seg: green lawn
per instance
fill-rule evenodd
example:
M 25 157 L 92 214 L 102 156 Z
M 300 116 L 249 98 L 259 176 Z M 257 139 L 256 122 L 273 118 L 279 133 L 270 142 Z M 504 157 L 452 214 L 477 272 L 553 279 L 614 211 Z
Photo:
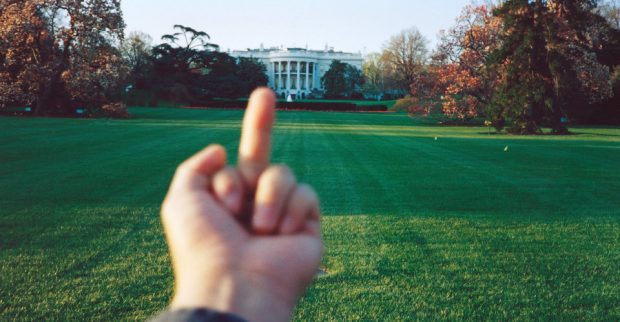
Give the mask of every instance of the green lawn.
M 359 106 L 384 105 L 389 109 L 390 109 L 396 104 L 397 100 L 383 100 L 379 101 L 373 100 L 340 100 L 318 99 L 304 99 L 302 100 L 297 100 L 294 102 L 306 102 L 329 103 L 350 103 L 355 104 Z M 246 101 L 249 99 L 245 98 L 239 100 Z M 279 101 L 284 101 L 285 103 L 286 99 L 279 99 Z
M 325 102 L 346 103 L 350 103 L 355 104 L 359 106 L 382 105 L 387 105 L 388 109 L 392 107 L 396 102 L 396 100 L 384 100 L 380 101 L 372 100 L 332 100 L 318 99 L 314 100 L 308 99 L 304 99 L 306 100 L 301 100 L 298 102 Z
M 487 128 L 465 127 L 439 127 L 416 122 L 401 114 L 279 112 L 274 144 L 274 161 L 289 163 L 301 179 L 314 185 L 322 198 L 326 250 L 324 264 L 329 274 L 316 280 L 296 312 L 297 320 L 414 320 L 418 319 L 519 320 L 620 320 L 620 128 L 573 128 L 574 135 L 564 137 L 546 136 L 521 137 L 486 134 Z M 165 308 L 171 292 L 171 272 L 157 212 L 176 164 L 208 143 L 218 142 L 228 147 L 234 162 L 242 111 L 133 108 L 133 120 L 0 118 L 0 320 L 143 320 Z

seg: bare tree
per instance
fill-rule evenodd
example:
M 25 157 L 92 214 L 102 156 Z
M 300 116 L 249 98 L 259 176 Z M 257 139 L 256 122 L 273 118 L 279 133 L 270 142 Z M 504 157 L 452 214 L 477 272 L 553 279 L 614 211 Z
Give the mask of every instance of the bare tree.
M 413 27 L 402 31 L 399 34 L 392 36 L 388 42 L 384 45 L 382 56 L 384 60 L 395 74 L 402 88 L 407 91 L 411 83 L 413 83 L 417 77 L 423 70 L 428 58 L 428 51 L 427 47 L 428 41 L 419 31 L 417 28 Z
M 151 36 L 143 32 L 137 31 L 133 31 L 126 37 L 121 46 L 121 52 L 130 69 L 136 68 L 145 65 L 148 58 L 151 54 L 153 40 Z
M 596 10 L 598 14 L 599 14 L 608 20 L 608 21 L 615 29 L 620 29 L 620 0 L 599 0 L 598 5 Z
M 369 53 L 364 59 L 364 63 L 362 67 L 362 71 L 365 79 L 364 88 L 363 90 L 365 94 L 371 95 L 375 97 L 379 97 L 383 94 L 394 94 L 394 92 L 401 93 L 401 86 L 395 76 L 394 70 L 387 61 L 387 59 L 380 53 Z

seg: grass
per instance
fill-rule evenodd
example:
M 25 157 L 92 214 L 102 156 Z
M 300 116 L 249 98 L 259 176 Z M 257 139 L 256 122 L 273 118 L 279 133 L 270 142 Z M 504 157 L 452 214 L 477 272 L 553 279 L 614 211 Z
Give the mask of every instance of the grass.
M 390 109 L 396 102 L 396 100 L 383 100 L 379 101 L 373 100 L 335 100 L 315 99 L 306 99 L 298 101 L 301 102 L 323 102 L 346 103 L 350 103 L 355 104 L 359 106 L 381 105 L 385 105 Z
M 289 163 L 301 180 L 313 184 L 323 199 L 325 251 L 324 264 L 329 274 L 314 282 L 295 313 L 296 320 L 417 320 L 458 319 L 481 320 L 619 320 L 620 312 L 620 128 L 572 128 L 575 135 L 522 137 L 486 134 L 486 127 L 438 127 L 414 121 L 400 114 L 280 112 L 274 140 L 274 161 Z M 176 164 L 208 143 L 219 142 L 228 147 L 234 163 L 242 111 L 133 108 L 134 120 L 11 118 L 0 119 L 0 320 L 121 320 L 146 319 L 165 308 L 171 292 L 171 272 L 158 217 L 158 208 Z
M 392 109 L 392 107 L 396 104 L 397 100 L 379 100 L 381 101 L 373 100 L 341 100 L 319 99 L 304 99 L 300 100 L 296 100 L 293 102 L 306 102 L 329 103 L 350 103 L 359 106 L 385 105 L 386 105 L 388 109 Z M 286 102 L 286 99 L 279 98 L 279 102 L 280 101 Z M 239 100 L 246 101 L 249 99 L 245 98 Z

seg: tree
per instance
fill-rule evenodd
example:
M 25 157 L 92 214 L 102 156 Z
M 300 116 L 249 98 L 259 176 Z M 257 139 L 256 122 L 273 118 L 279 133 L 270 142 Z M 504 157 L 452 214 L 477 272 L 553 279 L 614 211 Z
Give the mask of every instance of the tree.
M 153 48 L 151 60 L 152 70 L 150 89 L 156 98 L 182 103 L 199 104 L 204 101 L 214 98 L 232 98 L 247 97 L 255 87 L 267 85 L 268 79 L 265 65 L 254 59 L 242 58 L 238 60 L 226 53 L 218 52 L 219 46 L 209 42 L 209 35 L 205 32 L 181 25 L 175 25 L 174 29 L 178 32 L 161 37 L 167 42 Z
M 421 33 L 414 27 L 403 31 L 396 35 L 392 36 L 388 42 L 384 46 L 382 54 L 384 61 L 387 62 L 387 69 L 395 75 L 402 89 L 407 92 L 410 86 L 416 78 L 419 73 L 423 70 L 428 58 L 427 41 Z
M 215 44 L 209 42 L 210 36 L 206 32 L 197 30 L 183 25 L 174 25 L 173 28 L 178 31 L 176 33 L 163 35 L 161 39 L 166 41 L 174 47 L 180 48 L 189 51 L 197 49 L 202 50 L 215 50 L 219 49 L 219 45 Z
M 153 46 L 152 45 L 152 39 L 149 35 L 142 32 L 131 32 L 122 43 L 120 48 L 123 59 L 129 72 L 124 83 L 125 91 L 124 100 L 127 104 L 136 105 L 148 105 L 154 103 L 152 95 L 148 90 L 152 81 L 151 77 L 153 68 L 151 59 Z
M 134 73 L 144 70 L 149 63 L 149 61 L 152 51 L 152 43 L 153 41 L 151 36 L 145 33 L 136 31 L 130 33 L 123 42 L 121 46 L 121 53 L 129 69 Z
M 266 86 L 268 83 L 268 77 L 266 73 L 267 69 L 265 65 L 257 59 L 251 58 L 244 58 L 242 57 L 238 59 L 237 65 L 238 67 L 236 75 L 240 83 L 240 94 L 243 96 L 249 96 L 254 89 L 261 86 Z
M 546 30 L 543 20 L 545 8 L 541 0 L 531 3 L 526 0 L 509 0 L 495 12 L 504 22 L 504 36 L 502 46 L 496 51 L 494 59 L 496 65 L 508 61 L 507 71 L 494 98 L 494 104 L 497 108 L 493 113 L 495 124 L 501 124 L 504 119 L 512 120 L 511 132 L 526 134 L 538 132 L 541 126 L 542 118 L 549 114 L 557 115 L 559 106 L 550 99 L 553 95 L 551 70 L 546 60 L 549 54 L 544 33 Z M 556 128 L 557 132 L 562 128 Z
M 616 29 L 620 29 L 620 0 L 601 0 L 598 4 L 596 11 L 599 15 L 605 18 L 610 24 L 612 26 Z
M 362 67 L 362 72 L 364 79 L 364 85 L 362 89 L 365 95 L 376 97 L 382 97 L 386 94 L 390 95 L 402 91 L 399 85 L 392 68 L 389 67 L 389 64 L 380 53 L 370 53 L 365 57 L 363 66 Z
M 540 131 L 541 126 L 549 125 L 555 133 L 566 133 L 565 118 L 575 113 L 574 106 L 569 103 L 576 94 L 589 104 L 580 104 L 579 108 L 605 100 L 611 96 L 610 69 L 599 60 L 600 48 L 604 51 L 608 41 L 601 37 L 604 33 L 606 24 L 601 24 L 601 17 L 592 13 L 597 3 L 589 0 L 566 0 L 546 1 L 508 0 L 495 13 L 503 22 L 504 26 L 501 45 L 493 55 L 493 66 L 505 65 L 506 69 L 494 98 L 494 103 L 490 113 L 500 124 L 503 119 L 513 121 L 509 131 L 520 133 L 532 133 Z
M 359 98 L 361 95 L 361 89 L 365 82 L 364 77 L 361 70 L 349 64 L 346 64 L 345 71 L 345 89 L 346 95 L 350 98 Z
M 218 97 L 223 98 L 239 98 L 248 94 L 243 92 L 242 83 L 238 76 L 239 69 L 235 58 L 226 53 L 216 52 L 211 52 L 204 55 L 202 74 L 204 81 L 204 92 L 208 98 Z
M 118 47 L 124 38 L 124 30 L 125 26 L 120 5 L 120 0 L 91 0 L 89 1 L 67 1 L 67 13 L 70 18 L 70 27 L 66 42 L 70 44 L 68 61 L 63 62 L 69 66 L 61 73 L 61 78 L 72 101 L 80 106 L 93 109 L 98 109 L 114 101 L 120 101 L 120 96 L 122 89 L 122 81 L 128 71 L 124 64 Z M 64 112 L 72 111 L 70 108 Z
M 120 98 L 120 82 L 124 76 L 125 68 L 117 48 L 124 36 L 124 24 L 119 0 L 27 0 L 23 1 L 7 0 L 0 0 L 0 14 L 3 22 L 0 28 L 0 63 L 0 83 L 3 88 L 0 99 L 0 104 L 27 104 L 33 106 L 36 114 L 69 113 L 76 107 L 81 106 L 96 111 Z
M 13 104 L 34 105 L 36 113 L 40 112 L 51 89 L 51 80 L 54 74 L 58 72 L 57 67 L 58 53 L 54 40 L 47 27 L 47 22 L 41 9 L 42 1 L 0 0 L 0 49 L 0 108 Z
M 472 117 L 480 114 L 491 101 L 501 68 L 488 68 L 486 63 L 492 52 L 500 45 L 501 20 L 491 14 L 491 10 L 485 5 L 476 6 L 468 5 L 463 9 L 454 26 L 447 31 L 440 32 L 440 42 L 437 49 L 433 55 L 433 64 L 429 72 L 435 74 L 436 81 L 435 90 L 428 93 L 435 96 L 426 99 L 431 104 L 440 104 L 445 115 L 460 118 Z
M 377 53 L 371 53 L 366 56 L 362 68 L 362 72 L 364 76 L 365 82 L 363 89 L 363 92 L 368 95 L 375 97 L 379 97 L 383 93 L 384 89 L 384 80 L 383 69 L 381 58 L 380 60 L 381 55 Z
M 204 71 L 215 52 L 220 47 L 209 42 L 210 36 L 205 32 L 181 25 L 174 25 L 175 33 L 165 35 L 161 38 L 166 42 L 153 48 L 151 62 L 153 75 L 149 78 L 153 79 L 151 89 L 158 99 L 187 103 L 203 99 L 208 95 L 205 89 Z
M 324 75 L 321 80 L 326 92 L 326 97 L 336 99 L 351 97 L 354 93 L 359 91 L 361 86 L 363 83 L 363 76 L 360 70 L 349 64 L 337 60 L 333 60 L 328 71 Z

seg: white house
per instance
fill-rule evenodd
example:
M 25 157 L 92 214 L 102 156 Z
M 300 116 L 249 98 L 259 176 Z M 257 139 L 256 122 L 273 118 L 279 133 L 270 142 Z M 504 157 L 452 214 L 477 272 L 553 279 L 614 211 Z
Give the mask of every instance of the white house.
M 362 53 L 355 53 L 337 52 L 330 48 L 325 47 L 325 50 L 310 50 L 302 48 L 278 48 L 274 47 L 265 49 L 262 45 L 260 49 L 250 49 L 243 51 L 231 51 L 230 55 L 237 58 L 254 58 L 264 63 L 267 68 L 267 74 L 269 78 L 269 85 L 280 97 L 287 97 L 290 95 L 295 98 L 304 98 L 314 90 L 323 90 L 321 83 L 321 79 L 328 70 L 332 61 L 337 60 L 347 63 L 361 70 L 363 62 Z

